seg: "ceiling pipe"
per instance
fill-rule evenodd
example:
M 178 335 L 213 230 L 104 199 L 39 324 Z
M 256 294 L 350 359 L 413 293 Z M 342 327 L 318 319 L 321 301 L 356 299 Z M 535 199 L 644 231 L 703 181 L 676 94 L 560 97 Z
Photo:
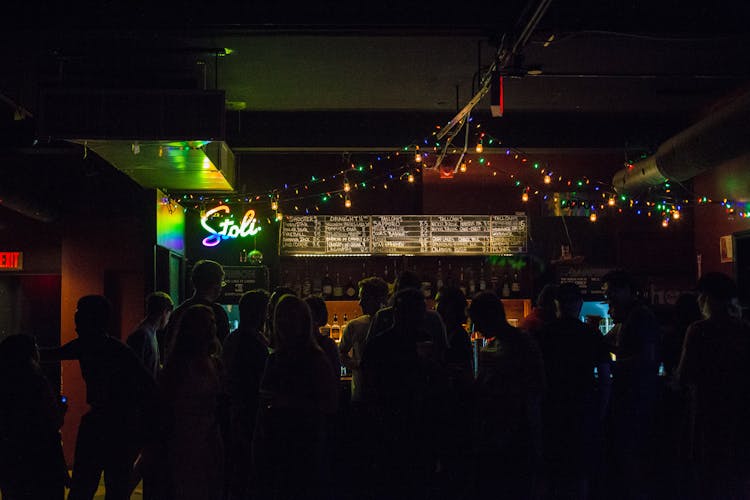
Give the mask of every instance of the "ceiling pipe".
M 670 180 L 677 181 L 685 181 L 705 171 L 750 152 L 750 92 L 747 92 L 717 111 L 661 144 L 653 155 L 615 173 L 612 182 L 614 189 L 619 193 L 636 193 Z

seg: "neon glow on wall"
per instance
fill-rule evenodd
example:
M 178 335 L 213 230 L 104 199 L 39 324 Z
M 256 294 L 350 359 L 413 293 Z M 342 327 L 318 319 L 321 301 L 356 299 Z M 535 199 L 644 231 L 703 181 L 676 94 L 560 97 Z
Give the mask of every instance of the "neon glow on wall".
M 204 246 L 213 247 L 217 245 L 223 240 L 241 238 L 255 235 L 262 229 L 258 226 L 256 226 L 255 211 L 251 209 L 245 213 L 239 226 L 235 221 L 231 214 L 230 208 L 225 205 L 221 205 L 207 211 L 201 218 L 201 225 L 210 235 L 204 238 L 202 242 Z M 212 219 L 214 215 L 223 211 L 227 216 L 221 219 L 218 224 Z

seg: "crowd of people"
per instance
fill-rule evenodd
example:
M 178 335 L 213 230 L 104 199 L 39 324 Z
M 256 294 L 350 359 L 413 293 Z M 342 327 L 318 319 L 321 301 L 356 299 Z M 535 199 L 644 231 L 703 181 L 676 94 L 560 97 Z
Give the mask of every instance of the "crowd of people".
M 724 274 L 710 273 L 699 279 L 696 296 L 681 298 L 673 321 L 663 325 L 638 293 L 629 273 L 615 270 L 603 278 L 605 295 L 615 327 L 605 335 L 580 319 L 582 295 L 575 283 L 544 287 L 533 311 L 516 329 L 507 322 L 502 302 L 494 292 L 483 291 L 468 300 L 460 289 L 446 286 L 437 293 L 434 310 L 428 309 L 417 276 L 405 270 L 397 279 L 390 297 L 388 283 L 374 276 L 358 283 L 362 315 L 345 325 L 339 344 L 320 333 L 328 314 L 323 299 L 298 297 L 289 289 L 247 291 L 239 301 L 239 327 L 230 333 L 228 315 L 217 302 L 225 277 L 220 264 L 201 260 L 193 268 L 194 295 L 174 309 L 170 296 L 157 291 L 146 298 L 146 316 L 124 343 L 107 334 L 113 307 L 103 295 L 81 297 L 75 315 L 77 338 L 57 348 L 39 350 L 31 336 L 13 335 L 0 342 L 0 487 L 4 499 L 62 500 L 68 487 L 70 500 L 92 500 L 103 473 L 107 500 L 128 499 L 140 480 L 146 500 L 341 499 L 458 499 L 462 498 L 555 499 L 745 498 L 750 460 L 750 367 L 750 327 L 742 320 L 734 282 Z M 40 363 L 79 360 L 90 408 L 79 424 L 72 475 L 68 474 L 59 437 L 66 405 L 42 374 Z M 352 372 L 345 386 L 339 378 L 342 364 Z M 479 341 L 473 342 L 465 327 L 468 318 Z

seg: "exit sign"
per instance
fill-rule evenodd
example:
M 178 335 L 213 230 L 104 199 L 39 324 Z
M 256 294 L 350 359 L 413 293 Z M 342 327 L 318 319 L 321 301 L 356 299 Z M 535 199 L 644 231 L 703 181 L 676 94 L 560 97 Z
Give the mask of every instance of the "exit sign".
M 22 252 L 0 252 L 0 271 L 9 271 L 22 270 L 23 266 L 23 256 Z

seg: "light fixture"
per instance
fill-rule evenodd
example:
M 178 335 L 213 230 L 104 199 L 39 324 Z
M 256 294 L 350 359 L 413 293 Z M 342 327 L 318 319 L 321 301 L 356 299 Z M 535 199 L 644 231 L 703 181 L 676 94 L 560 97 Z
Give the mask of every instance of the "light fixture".
M 477 144 L 475 149 L 476 153 L 480 153 L 480 155 L 483 151 L 483 145 L 481 139 Z
M 592 212 L 589 217 L 589 220 L 592 222 L 596 222 L 597 220 L 597 214 L 594 212 Z
M 351 200 L 347 194 L 344 205 L 347 208 L 351 208 L 352 205 Z
M 615 206 L 616 201 L 615 198 L 609 198 L 607 203 L 609 207 Z
M 527 192 L 524 192 L 521 198 L 522 202 L 528 202 L 529 198 L 529 196 Z
M 549 175 L 545 175 L 544 178 L 544 184 L 550 184 L 552 179 L 551 178 Z
M 413 174 L 411 173 L 409 173 L 407 179 L 409 183 L 413 183 L 415 182 L 415 178 Z

